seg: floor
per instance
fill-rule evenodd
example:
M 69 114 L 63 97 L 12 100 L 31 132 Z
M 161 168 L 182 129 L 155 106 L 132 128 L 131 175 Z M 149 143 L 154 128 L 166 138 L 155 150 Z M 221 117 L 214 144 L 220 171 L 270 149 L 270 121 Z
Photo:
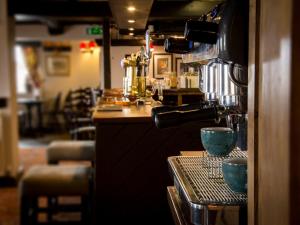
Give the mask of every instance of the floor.
M 20 149 L 43 148 L 47 147 L 47 146 L 51 141 L 56 140 L 66 140 L 70 139 L 70 137 L 68 133 L 64 132 L 60 133 L 52 134 L 49 134 L 37 137 L 22 137 L 19 142 L 19 147 Z
M 19 203 L 18 192 L 17 187 L 1 187 L 0 190 L 0 225 L 19 225 Z M 20 164 L 23 165 L 25 172 L 31 165 L 38 164 L 45 164 L 46 162 L 45 152 L 45 148 L 34 148 L 30 149 L 21 149 L 20 152 Z
M 25 172 L 30 166 L 38 164 L 46 164 L 46 148 L 49 143 L 53 140 L 64 140 L 69 139 L 68 134 L 64 133 L 60 134 L 56 134 L 44 135 L 39 137 L 33 138 L 21 138 L 19 143 L 20 153 L 20 164 L 23 168 Z M 12 187 L 0 187 L 0 225 L 19 225 L 19 205 L 18 190 L 16 186 Z

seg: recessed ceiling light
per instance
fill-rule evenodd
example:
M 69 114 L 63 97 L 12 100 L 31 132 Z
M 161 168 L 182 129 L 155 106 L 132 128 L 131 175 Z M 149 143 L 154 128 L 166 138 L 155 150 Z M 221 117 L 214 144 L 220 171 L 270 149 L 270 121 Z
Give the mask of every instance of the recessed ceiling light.
M 127 23 L 135 23 L 135 20 L 131 19 L 127 21 L 129 22 Z
M 128 30 L 133 31 L 134 31 L 134 28 L 130 27 L 132 28 L 128 28 Z
M 133 36 L 135 34 L 133 33 L 129 33 L 130 36 Z
M 136 10 L 137 9 L 133 6 L 129 6 L 128 8 L 127 6 L 127 10 L 130 12 L 132 12 Z

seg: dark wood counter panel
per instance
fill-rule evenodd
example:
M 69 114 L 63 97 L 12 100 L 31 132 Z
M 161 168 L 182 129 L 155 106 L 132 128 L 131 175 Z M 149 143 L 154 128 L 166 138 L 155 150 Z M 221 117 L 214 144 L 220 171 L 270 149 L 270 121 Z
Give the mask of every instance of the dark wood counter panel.
M 179 155 L 181 150 L 198 150 L 202 148 L 200 138 L 200 127 L 217 126 L 212 122 L 196 122 L 187 124 L 177 127 L 165 129 L 157 129 L 152 121 L 150 116 L 151 108 L 147 106 L 136 109 L 135 106 L 127 109 L 126 106 L 122 112 L 94 112 L 94 120 L 96 128 L 96 222 L 106 224 L 131 224 L 148 225 L 146 224 L 164 225 L 173 224 L 167 201 L 166 187 L 172 184 L 173 182 L 168 173 L 167 156 Z

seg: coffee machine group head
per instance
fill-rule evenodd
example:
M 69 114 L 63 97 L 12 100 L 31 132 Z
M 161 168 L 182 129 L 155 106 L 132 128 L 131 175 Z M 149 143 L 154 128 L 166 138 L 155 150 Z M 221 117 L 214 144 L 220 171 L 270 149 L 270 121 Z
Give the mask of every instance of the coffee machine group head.
M 247 84 L 248 78 L 247 74 L 248 58 L 248 22 L 249 2 L 246 0 L 229 0 L 217 5 L 209 12 L 198 20 L 187 21 L 184 33 L 185 39 L 180 41 L 177 45 L 185 47 L 181 52 L 184 58 L 194 58 L 201 64 L 199 89 L 205 94 L 205 103 L 200 105 L 186 108 L 181 106 L 171 111 L 162 109 L 158 110 L 154 109 L 155 121 L 158 127 L 163 127 L 189 121 L 212 119 L 218 120 L 225 118 L 228 126 L 235 130 L 238 135 L 238 141 L 237 146 L 243 150 L 247 150 Z M 176 40 L 171 39 L 165 41 L 165 51 L 177 53 L 181 51 L 176 48 Z M 200 63 L 199 58 L 204 60 Z M 187 55 L 192 57 L 185 57 Z

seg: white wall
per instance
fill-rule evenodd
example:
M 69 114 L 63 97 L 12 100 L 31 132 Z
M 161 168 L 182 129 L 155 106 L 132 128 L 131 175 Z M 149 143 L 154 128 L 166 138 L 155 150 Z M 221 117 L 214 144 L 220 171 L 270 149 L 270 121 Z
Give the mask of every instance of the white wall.
M 137 52 L 140 50 L 140 46 L 112 46 L 111 49 L 111 73 L 112 75 L 111 80 L 112 84 L 112 88 L 121 88 L 122 86 L 122 78 L 124 74 L 124 70 L 121 66 L 120 63 L 122 58 L 123 59 L 125 55 L 125 54 L 129 54 Z M 153 54 L 158 53 L 165 53 L 164 48 L 163 46 L 154 46 L 154 49 Z M 152 77 L 153 71 L 153 58 L 150 62 L 149 69 L 149 76 Z M 173 55 L 173 65 L 175 65 L 175 57 L 181 57 L 178 55 Z
M 125 55 L 126 54 L 130 54 L 136 52 L 137 52 L 141 49 L 140 48 L 139 46 L 112 46 L 111 49 L 110 53 L 111 55 L 111 82 L 112 88 L 121 88 L 122 86 L 122 78 L 124 74 L 124 70 L 121 66 L 121 59 L 123 59 Z
M 52 54 L 44 52 L 41 48 L 40 53 L 40 58 L 42 65 L 42 75 L 45 79 L 42 96 L 47 100 L 55 97 L 55 96 L 60 90 L 65 94 L 68 90 L 80 87 L 90 86 L 95 87 L 100 84 L 101 78 L 103 75 L 103 67 L 101 64 L 103 55 L 100 47 L 93 54 L 85 53 L 81 53 L 79 50 L 79 46 L 80 40 L 86 40 L 98 38 L 102 36 L 88 36 L 85 31 L 88 26 L 86 25 L 79 25 L 67 27 L 65 33 L 61 35 L 50 36 L 47 31 L 47 27 L 43 25 L 17 25 L 15 29 L 16 35 L 16 40 L 23 41 L 69 41 L 72 47 L 72 51 L 63 53 L 61 54 L 69 55 L 71 60 L 70 75 L 67 77 L 48 76 L 45 69 L 45 59 L 47 55 Z M 124 58 L 125 54 L 129 54 L 134 53 L 140 50 L 140 46 L 111 46 L 111 80 L 112 88 L 122 88 L 122 79 L 124 71 L 120 64 L 121 59 Z M 162 46 L 154 46 L 154 53 L 164 53 L 164 50 Z M 150 61 L 149 75 L 152 76 L 153 70 L 153 60 Z M 175 58 L 173 55 L 173 66 L 175 63 Z
M 72 49 L 70 52 L 63 52 L 59 54 L 63 55 L 67 55 L 70 59 L 70 72 L 69 76 L 58 76 L 48 75 L 46 69 L 45 60 L 47 56 L 55 54 L 54 52 L 46 52 L 41 49 L 40 52 L 40 56 L 42 68 L 42 75 L 44 79 L 42 94 L 43 98 L 47 100 L 55 97 L 58 92 L 62 92 L 64 96 L 69 90 L 74 89 L 72 90 L 82 87 L 96 87 L 100 85 L 100 63 L 99 58 L 100 52 L 100 48 L 96 48 L 93 53 L 87 53 L 89 52 L 81 53 L 79 47 L 80 41 L 70 41 Z
M 88 25 L 79 25 L 67 26 L 65 27 L 65 31 L 63 34 L 57 35 L 49 35 L 48 31 L 47 26 L 43 25 L 16 25 L 15 28 L 16 40 L 19 41 L 53 41 L 74 40 L 80 40 L 84 39 L 86 40 L 90 40 L 98 38 L 102 38 L 102 35 L 87 35 L 86 33 L 86 29 L 90 26 Z
M 64 34 L 58 35 L 49 35 L 45 25 L 15 25 L 16 41 L 46 41 L 70 43 L 72 50 L 69 52 L 61 52 L 60 54 L 69 56 L 70 60 L 70 72 L 69 76 L 49 76 L 46 71 L 45 62 L 47 56 L 55 54 L 54 52 L 47 52 L 43 51 L 42 46 L 39 50 L 39 58 L 41 66 L 41 75 L 44 80 L 42 88 L 42 96 L 46 103 L 52 99 L 61 91 L 64 95 L 71 89 L 75 89 L 88 86 L 95 87 L 99 85 L 101 72 L 100 71 L 100 62 L 99 60 L 100 48 L 96 48 L 93 54 L 87 53 L 81 53 L 79 47 L 80 41 L 85 41 L 103 37 L 100 35 L 87 35 L 86 30 L 90 25 L 83 25 L 69 26 L 65 27 L 65 31 Z

